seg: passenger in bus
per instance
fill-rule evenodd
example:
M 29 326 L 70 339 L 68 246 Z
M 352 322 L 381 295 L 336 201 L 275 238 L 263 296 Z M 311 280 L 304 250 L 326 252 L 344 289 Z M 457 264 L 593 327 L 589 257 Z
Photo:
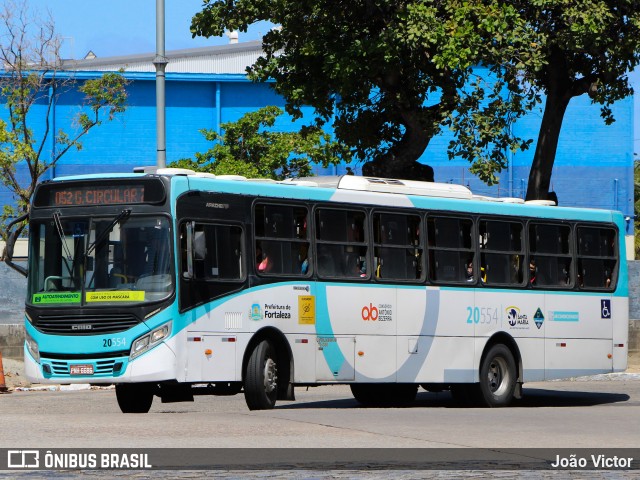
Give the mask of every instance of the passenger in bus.
M 473 266 L 473 262 L 474 261 L 470 260 L 466 262 L 466 281 L 469 282 L 473 282 L 474 280 Z
M 272 268 L 272 263 L 267 252 L 264 252 L 261 247 L 256 247 L 257 254 L 257 258 L 256 260 L 257 264 L 256 268 L 259 273 L 269 273 Z
M 263 260 L 261 262 L 258 266 L 258 271 L 261 273 L 268 273 L 270 272 L 272 268 L 272 264 L 268 256 L 269 255 L 264 254 L 263 256 Z
M 109 273 L 109 288 L 116 288 L 121 284 L 127 281 L 126 277 L 123 273 L 121 266 L 114 265 Z
M 367 276 L 367 272 L 366 257 L 359 257 L 362 259 L 358 261 L 358 271 L 359 275 L 361 278 L 365 278 Z
M 567 262 L 563 267 L 562 272 L 564 276 L 564 284 L 566 285 L 570 285 L 571 283 L 571 275 L 570 270 L 571 266 L 570 262 Z
M 531 285 L 535 285 L 536 279 L 537 270 L 535 258 L 531 258 L 530 260 L 529 267 L 529 284 Z
M 468 261 L 466 265 L 466 281 L 468 282 L 472 282 L 475 280 L 473 270 L 473 261 Z M 484 283 L 486 283 L 487 278 L 485 266 L 481 266 L 480 271 L 480 280 Z
M 263 254 L 262 249 L 260 245 L 256 245 L 256 268 L 257 270 L 259 266 L 263 259 Z
M 302 244 L 300 247 L 298 259 L 300 263 L 300 273 L 307 274 L 309 269 L 308 248 L 308 244 Z

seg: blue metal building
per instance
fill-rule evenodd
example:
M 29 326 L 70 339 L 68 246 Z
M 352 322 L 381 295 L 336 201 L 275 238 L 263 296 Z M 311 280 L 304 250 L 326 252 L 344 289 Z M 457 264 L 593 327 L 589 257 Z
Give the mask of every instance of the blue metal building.
M 167 163 L 207 150 L 210 146 L 198 130 L 205 128 L 219 130 L 222 123 L 236 120 L 245 113 L 267 105 L 285 106 L 283 99 L 274 93 L 268 85 L 252 83 L 245 78 L 245 70 L 261 53 L 261 42 L 248 42 L 220 46 L 167 52 L 166 89 Z M 607 127 L 600 117 L 598 107 L 591 104 L 589 98 L 584 96 L 572 100 L 565 116 L 552 179 L 552 188 L 557 194 L 562 205 L 601 208 L 620 210 L 630 218 L 627 234 L 633 235 L 633 98 L 627 98 L 612 105 L 616 123 Z M 128 107 L 124 115 L 92 130 L 82 139 L 83 149 L 66 153 L 49 177 L 81 173 L 130 171 L 137 166 L 154 165 L 156 146 L 155 69 L 152 63 L 154 54 L 66 61 L 63 67 L 79 80 L 96 77 L 107 71 L 125 70 L 125 75 L 130 79 Z M 421 161 L 434 167 L 436 181 L 466 184 L 477 194 L 499 196 L 524 197 L 534 149 L 512 155 L 509 168 L 502 173 L 499 185 L 490 188 L 469 173 L 467 161 L 447 159 L 446 148 L 451 136 L 443 134 L 432 140 Z M 66 128 L 82 104 L 81 93 L 71 91 L 60 96 L 50 117 L 55 129 Z M 513 125 L 515 135 L 536 139 L 542 115 L 542 111 L 535 111 Z M 276 127 L 279 131 L 298 130 L 302 122 L 292 123 L 290 118 L 283 114 Z M 6 191 L 0 191 L 0 205 L 14 202 Z M 319 168 L 316 173 L 345 173 L 344 165 L 324 171 Z M 36 123 L 33 127 L 37 135 L 43 124 Z M 39 113 L 36 108 L 32 118 L 38 123 Z M 360 164 L 351 166 L 359 174 Z M 56 147 L 52 139 L 49 148 L 53 151 Z M 0 119 L 7 114 L 0 107 Z M 313 112 L 309 108 L 307 117 L 310 121 Z

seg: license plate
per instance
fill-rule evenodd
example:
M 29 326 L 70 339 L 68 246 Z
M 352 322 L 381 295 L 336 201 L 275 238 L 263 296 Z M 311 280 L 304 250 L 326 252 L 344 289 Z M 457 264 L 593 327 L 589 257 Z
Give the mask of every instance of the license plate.
M 71 365 L 70 368 L 70 374 L 73 375 L 92 375 L 94 374 L 93 365 L 89 364 L 79 364 L 77 365 Z

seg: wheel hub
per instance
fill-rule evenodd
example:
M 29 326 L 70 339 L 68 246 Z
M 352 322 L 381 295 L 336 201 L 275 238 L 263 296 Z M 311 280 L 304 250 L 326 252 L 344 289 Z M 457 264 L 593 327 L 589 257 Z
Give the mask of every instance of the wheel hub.
M 487 378 L 490 391 L 495 394 L 498 395 L 502 394 L 507 387 L 508 383 L 508 369 L 506 361 L 500 357 L 496 357 L 491 362 L 488 371 L 488 378 Z
M 264 369 L 264 382 L 265 392 L 270 393 L 274 391 L 277 387 L 277 369 L 275 361 L 271 358 L 267 358 Z

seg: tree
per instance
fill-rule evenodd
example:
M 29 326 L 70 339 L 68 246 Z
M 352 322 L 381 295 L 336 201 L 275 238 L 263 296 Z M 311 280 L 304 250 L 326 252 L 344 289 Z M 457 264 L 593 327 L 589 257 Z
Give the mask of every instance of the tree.
M 527 148 L 528 142 L 512 137 L 508 128 L 509 117 L 498 113 L 522 111 L 533 97 L 527 97 L 512 79 L 517 74 L 514 68 L 525 51 L 531 64 L 536 62 L 536 35 L 507 2 L 475 0 L 422 1 L 396 0 L 204 0 L 204 9 L 193 17 L 191 30 L 194 36 L 221 36 L 226 29 L 245 31 L 251 23 L 266 20 L 280 26 L 263 36 L 263 55 L 248 71 L 251 78 L 258 81 L 275 80 L 274 89 L 286 99 L 286 111 L 298 119 L 303 104 L 315 107 L 320 124 L 333 119 L 336 137 L 350 147 L 357 158 L 372 160 L 363 167 L 364 173 L 399 178 L 428 179 L 429 172 L 416 163 L 433 137 L 445 126 L 462 134 L 457 145 L 452 145 L 451 155 L 460 155 L 474 162 L 475 171 L 489 183 L 496 181 L 495 173 L 506 165 L 505 149 Z M 473 67 L 487 65 L 495 76 L 491 85 L 473 77 Z
M 523 0 L 514 3 L 524 21 L 528 22 L 539 34 L 542 42 L 538 47 L 545 59 L 543 67 L 525 60 L 520 66 L 523 74 L 520 79 L 524 84 L 532 86 L 546 95 L 543 115 L 530 174 L 526 198 L 530 200 L 547 198 L 563 117 L 571 99 L 588 93 L 594 103 L 601 104 L 601 116 L 607 124 L 613 123 L 611 104 L 633 93 L 627 75 L 640 62 L 640 0 Z
M 0 14 L 0 61 L 2 65 L 0 72 L 0 101 L 7 110 L 7 115 L 0 119 L 0 181 L 15 197 L 16 205 L 5 205 L 0 219 L 0 235 L 6 243 L 0 259 L 10 262 L 15 241 L 25 228 L 30 206 L 30 199 L 42 175 L 57 164 L 63 155 L 73 148 L 80 150 L 82 146 L 80 139 L 92 129 L 124 112 L 127 98 L 126 89 L 127 80 L 120 73 L 106 73 L 100 78 L 85 81 L 79 84 L 70 72 L 63 72 L 60 54 L 60 41 L 51 18 L 44 20 L 32 15 L 26 3 L 6 2 Z M 65 129 L 53 133 L 50 121 L 50 115 L 58 97 L 75 88 L 85 95 L 85 107 Z M 44 130 L 36 133 L 29 125 L 40 112 L 43 118 Z M 56 147 L 53 152 L 46 148 L 53 135 Z M 27 171 L 27 179 L 20 178 L 18 167 Z
M 266 178 L 279 179 L 309 176 L 313 162 L 326 166 L 350 161 L 350 150 L 331 140 L 330 136 L 316 126 L 304 127 L 298 132 L 273 132 L 269 130 L 275 124 L 277 117 L 284 113 L 279 107 L 268 106 L 242 116 L 238 121 L 221 124 L 223 134 L 219 135 L 213 130 L 200 130 L 208 141 L 217 142 L 205 153 L 196 153 L 195 160 L 185 159 L 172 163 L 170 167 L 177 167 L 218 174 L 237 174 L 252 178 Z

